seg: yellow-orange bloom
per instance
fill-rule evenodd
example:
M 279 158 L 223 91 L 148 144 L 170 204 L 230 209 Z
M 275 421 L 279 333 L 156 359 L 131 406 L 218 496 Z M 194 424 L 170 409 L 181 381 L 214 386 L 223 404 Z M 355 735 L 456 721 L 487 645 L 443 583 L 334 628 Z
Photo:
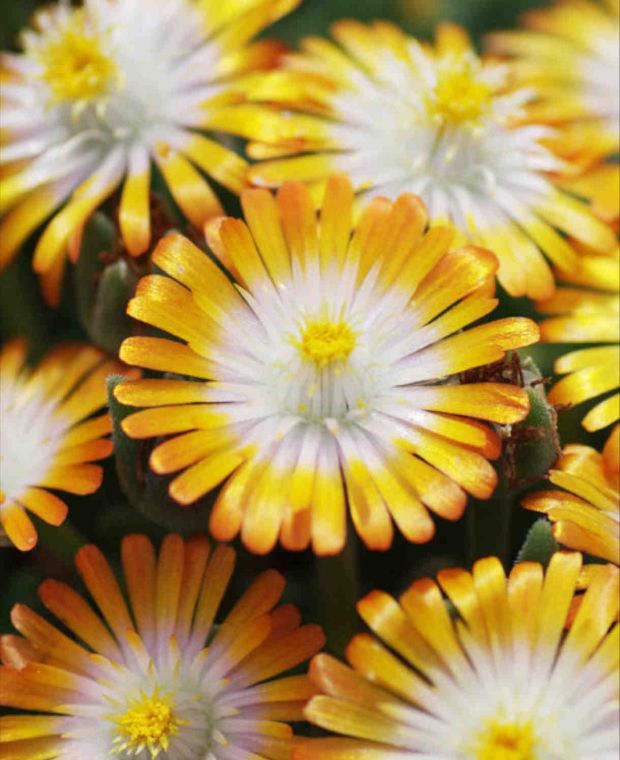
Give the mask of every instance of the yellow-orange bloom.
M 537 98 L 528 108 L 528 118 L 561 127 L 551 138 L 556 151 L 587 166 L 616 153 L 620 145 L 620 8 L 618 0 L 557 0 L 548 8 L 535 10 L 525 15 L 524 30 L 493 33 L 487 40 L 490 50 L 514 57 L 512 67 L 518 82 L 535 89 Z
M 33 27 L 22 34 L 24 53 L 3 55 L 1 62 L 2 100 L 2 176 L 0 210 L 7 214 L 0 226 L 0 267 L 10 260 L 27 237 L 52 215 L 34 253 L 34 269 L 42 275 L 45 295 L 53 302 L 58 299 L 66 251 L 77 257 L 81 230 L 91 213 L 122 185 L 118 217 L 122 238 L 131 255 L 140 255 L 149 248 L 151 233 L 149 201 L 152 167 L 156 166 L 179 207 L 192 223 L 201 228 L 207 218 L 223 213 L 218 197 L 200 170 L 237 194 L 244 185 L 247 163 L 213 134 L 228 131 L 221 117 L 222 107 L 228 112 L 239 99 L 238 89 L 247 72 L 272 67 L 283 48 L 279 43 L 251 40 L 266 26 L 294 8 L 300 0 L 104 0 L 86 0 L 80 9 L 62 1 L 37 12 Z
M 175 473 L 169 493 L 179 504 L 191 504 L 218 485 L 223 485 L 211 514 L 211 530 L 219 540 L 228 540 L 241 531 L 242 541 L 254 552 L 269 552 L 279 538 L 287 549 L 305 549 L 310 542 L 318 553 L 340 552 L 345 542 L 347 500 L 356 529 L 369 547 L 388 549 L 392 540 L 392 520 L 410 541 L 427 542 L 435 530 L 428 509 L 450 520 L 462 516 L 467 492 L 488 499 L 497 480 L 489 459 L 499 456 L 499 437 L 485 421 L 507 424 L 521 420 L 530 408 L 525 390 L 503 383 L 458 383 L 456 374 L 503 358 L 506 351 L 536 342 L 539 331 L 531 320 L 511 318 L 468 327 L 494 310 L 497 301 L 489 296 L 498 262 L 490 252 L 470 246 L 450 251 L 452 231 L 438 226 L 424 233 L 428 214 L 415 196 L 403 195 L 394 203 L 378 197 L 367 207 L 351 237 L 353 194 L 349 180 L 335 177 L 328 186 L 318 221 L 309 191 L 300 183 L 287 183 L 275 199 L 268 190 L 247 190 L 242 196 L 246 222 L 228 218 L 210 226 L 208 242 L 228 271 L 224 272 L 203 252 L 177 233 L 163 238 L 153 255 L 153 262 L 169 276 L 143 277 L 127 311 L 134 317 L 170 333 L 175 339 L 136 337 L 124 341 L 120 356 L 128 363 L 195 379 L 150 379 L 119 385 L 115 392 L 120 402 L 147 408 L 124 419 L 125 433 L 136 438 L 170 437 L 154 449 L 149 462 L 156 473 Z
M 620 428 L 616 427 L 601 454 L 588 446 L 573 444 L 564 447 L 561 458 L 549 474 L 549 481 L 563 490 L 546 490 L 529 494 L 523 502 L 524 507 L 546 514 L 553 524 L 553 533 L 558 542 L 566 546 L 620 565 L 620 496 L 618 480 Z
M 36 544 L 37 533 L 26 509 L 52 525 L 61 525 L 67 514 L 66 504 L 48 489 L 56 489 L 75 494 L 88 494 L 96 491 L 101 482 L 102 469 L 91 462 L 107 457 L 111 452 L 113 443 L 105 436 L 110 432 L 111 422 L 107 413 L 94 417 L 106 404 L 106 376 L 123 370 L 121 363 L 107 359 L 98 349 L 87 345 L 69 344 L 54 348 L 32 372 L 25 367 L 26 344 L 18 339 L 6 345 L 0 355 L 0 523 L 9 540 L 20 550 L 29 550 Z
M 219 546 L 212 550 L 206 538 L 199 536 L 186 539 L 171 534 L 164 539 L 158 555 L 147 537 L 133 534 L 122 541 L 123 588 L 103 555 L 95 546 L 85 546 L 77 553 L 76 566 L 95 606 L 65 583 L 47 579 L 38 590 L 42 603 L 73 634 L 71 638 L 22 603 L 12 608 L 12 622 L 22 636 L 5 635 L 0 641 L 0 654 L 5 665 L 0 669 L 0 704 L 20 711 L 0 718 L 0 756 L 17 760 L 110 760 L 114 758 L 143 760 L 227 760 L 246 758 L 261 760 L 289 760 L 295 740 L 287 721 L 302 720 L 302 708 L 314 690 L 304 674 L 273 679 L 306 660 L 320 649 L 324 640 L 319 626 L 300 626 L 300 615 L 292 605 L 278 605 L 285 583 L 276 571 L 267 571 L 258 576 L 217 628 L 213 624 L 234 568 L 235 552 L 231 547 Z
M 525 30 L 493 33 L 488 39 L 488 49 L 511 57 L 511 66 L 518 83 L 535 90 L 537 96 L 527 108 L 527 119 L 537 123 L 546 123 L 557 129 L 547 138 L 554 151 L 572 162 L 567 176 L 558 179 L 562 187 L 590 200 L 595 213 L 607 222 L 617 222 L 620 209 L 620 176 L 617 163 L 601 163 L 618 152 L 620 145 L 620 36 L 618 0 L 595 2 L 588 0 L 557 0 L 551 7 L 530 12 L 525 17 Z
M 294 753 L 294 760 L 501 760 L 564 760 L 568 758 L 614 760 L 620 751 L 618 716 L 618 623 L 618 568 L 612 565 L 600 566 L 582 599 L 569 632 L 565 633 L 567 619 L 572 612 L 582 560 L 579 554 L 556 553 L 545 572 L 537 562 L 515 565 L 507 579 L 497 558 L 482 559 L 474 565 L 473 573 L 458 569 L 440 571 L 437 583 L 428 579 L 417 581 L 398 600 L 374 591 L 358 603 L 359 614 L 383 643 L 366 633 L 353 638 L 346 652 L 350 667 L 326 655 L 316 656 L 311 666 L 310 677 L 323 694 L 313 697 L 305 711 L 306 718 L 323 728 L 345 736 L 305 741 Z
M 451 25 L 440 25 L 434 47 L 425 45 L 385 21 L 367 25 L 351 20 L 335 23 L 332 32 L 336 42 L 315 38 L 304 39 L 301 52 L 286 57 L 283 70 L 246 82 L 248 103 L 230 119 L 237 122 L 231 127 L 250 139 L 248 154 L 263 161 L 251 167 L 248 175 L 255 185 L 275 187 L 292 178 L 308 182 L 317 200 L 330 173 L 341 172 L 350 175 L 362 208 L 377 194 L 394 200 L 405 191 L 415 193 L 425 201 L 432 219 L 454 225 L 465 240 L 494 250 L 499 260 L 498 280 L 511 295 L 540 299 L 551 296 L 555 284 L 546 257 L 562 270 L 576 267 L 579 255 L 565 238 L 565 233 L 603 253 L 615 246 L 614 235 L 582 200 L 558 184 L 571 167 L 549 146 L 550 126 L 527 118 L 527 103 L 533 96 L 531 90 L 513 86 L 510 65 L 478 58 L 464 30 Z
M 541 339 L 551 343 L 585 343 L 604 344 L 571 351 L 558 359 L 554 367 L 555 373 L 568 375 L 558 381 L 548 394 L 550 403 L 575 405 L 605 395 L 584 417 L 583 424 L 587 430 L 594 431 L 604 428 L 620 419 L 620 353 L 619 336 L 620 314 L 620 256 L 598 256 L 585 253 L 578 269 L 570 275 L 564 274 L 562 279 L 572 287 L 560 287 L 551 298 L 536 304 L 538 311 L 555 316 L 541 321 Z

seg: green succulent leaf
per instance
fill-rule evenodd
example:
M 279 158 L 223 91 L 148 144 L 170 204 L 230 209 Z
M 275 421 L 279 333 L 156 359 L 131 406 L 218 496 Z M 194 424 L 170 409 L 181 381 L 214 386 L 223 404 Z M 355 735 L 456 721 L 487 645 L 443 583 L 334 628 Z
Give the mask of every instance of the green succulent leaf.
M 151 447 L 144 441 L 129 438 L 122 429 L 122 421 L 130 414 L 136 411 L 133 407 L 122 404 L 115 398 L 114 390 L 119 383 L 127 380 L 121 375 L 113 375 L 108 378 L 108 394 L 109 408 L 113 424 L 113 437 L 116 469 L 121 487 L 130 504 L 144 516 L 165 529 L 182 533 L 205 531 L 208 526 L 208 516 L 213 498 L 206 498 L 195 505 L 181 506 L 172 500 L 168 493 L 169 478 L 152 473 L 148 461 Z
M 558 544 L 553 536 L 551 523 L 545 518 L 540 518 L 532 525 L 520 550 L 517 556 L 516 563 L 529 561 L 540 562 L 543 566 L 547 566 L 552 556 L 558 549 Z
M 503 459 L 504 473 L 510 491 L 519 491 L 524 487 L 545 477 L 560 455 L 560 444 L 557 431 L 557 414 L 555 408 L 547 401 L 542 374 L 532 359 L 527 357 L 521 363 L 524 387 L 528 395 L 530 403 L 530 410 L 526 418 L 505 432 L 504 455 Z
M 131 334 L 131 319 L 126 313 L 127 304 L 134 292 L 139 276 L 136 270 L 121 256 L 114 259 L 112 255 L 119 247 L 118 233 L 114 224 L 103 212 L 96 212 L 85 227 L 79 258 L 75 267 L 74 286 L 75 298 L 79 319 L 92 341 L 109 353 L 116 354 L 123 339 Z

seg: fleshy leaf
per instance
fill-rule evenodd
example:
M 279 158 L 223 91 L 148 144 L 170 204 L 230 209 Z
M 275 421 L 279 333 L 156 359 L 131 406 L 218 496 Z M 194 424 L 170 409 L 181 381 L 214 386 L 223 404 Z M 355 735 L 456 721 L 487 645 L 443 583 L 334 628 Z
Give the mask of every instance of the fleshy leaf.
M 151 445 L 144 441 L 129 438 L 123 431 L 121 425 L 122 420 L 136 410 L 132 407 L 120 404 L 114 395 L 114 387 L 127 379 L 119 375 L 113 375 L 108 378 L 108 392 L 109 408 L 113 423 L 112 437 L 114 445 L 116 469 L 121 487 L 131 505 L 143 515 L 161 527 L 181 533 L 207 530 L 209 512 L 213 497 L 203 500 L 192 506 L 181 506 L 172 500 L 167 492 L 170 478 L 157 475 L 151 471 L 148 462 Z
M 545 518 L 540 518 L 531 527 L 519 552 L 516 561 L 517 563 L 529 561 L 539 562 L 546 566 L 554 553 L 558 550 L 558 544 L 553 536 L 551 523 Z

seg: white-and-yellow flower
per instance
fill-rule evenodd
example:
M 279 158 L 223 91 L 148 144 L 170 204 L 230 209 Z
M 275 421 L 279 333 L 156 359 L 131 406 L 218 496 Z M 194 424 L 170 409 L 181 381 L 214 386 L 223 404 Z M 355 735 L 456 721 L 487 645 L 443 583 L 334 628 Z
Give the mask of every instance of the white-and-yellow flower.
M 535 88 L 537 97 L 530 107 L 530 117 L 562 128 L 554 137 L 554 145 L 564 155 L 576 158 L 585 166 L 615 153 L 620 146 L 620 5 L 618 0 L 557 0 L 550 7 L 531 11 L 524 19 L 525 29 L 494 33 L 488 37 L 488 48 L 513 58 L 512 67 L 519 82 Z
M 0 757 L 15 760 L 266 760 L 290 760 L 295 740 L 289 721 L 301 721 L 303 705 L 314 690 L 305 675 L 280 676 L 320 650 L 324 637 L 318 625 L 300 626 L 300 615 L 292 605 L 278 604 L 286 583 L 280 574 L 270 569 L 259 575 L 217 627 L 213 625 L 235 565 L 235 552 L 230 546 L 211 547 L 205 537 L 166 536 L 158 553 L 145 536 L 134 535 L 124 538 L 121 551 L 124 582 L 121 587 L 104 555 L 94 546 L 85 546 L 77 553 L 76 564 L 92 603 L 66 584 L 49 579 L 40 586 L 39 595 L 45 607 L 72 633 L 70 637 L 24 604 L 15 605 L 10 618 L 21 635 L 0 636 L 0 704 L 13 708 L 13 714 L 0 717 Z
M 582 201 L 556 184 L 555 175 L 566 170 L 566 162 L 545 144 L 551 133 L 547 124 L 523 123 L 533 92 L 513 86 L 509 66 L 477 57 L 464 31 L 448 24 L 439 28 L 435 47 L 426 46 L 385 21 L 367 25 L 354 21 L 340 21 L 332 29 L 335 42 L 314 38 L 303 41 L 301 52 L 287 57 L 284 69 L 247 85 L 248 98 L 259 102 L 245 105 L 244 134 L 252 140 L 248 150 L 253 157 L 266 160 L 250 168 L 249 177 L 257 185 L 274 187 L 289 179 L 303 180 L 313 186 L 317 200 L 328 175 L 334 171 L 349 174 L 362 207 L 377 195 L 393 199 L 407 191 L 420 196 L 428 207 L 431 219 L 456 225 L 463 238 L 493 250 L 500 260 L 498 279 L 511 295 L 544 298 L 552 294 L 555 281 L 545 258 L 568 271 L 576 266 L 578 255 L 565 238 L 565 233 L 605 253 L 616 245 L 613 234 Z
M 108 456 L 112 451 L 112 441 L 107 437 L 112 425 L 109 415 L 102 412 L 106 402 L 106 376 L 125 370 L 121 363 L 107 358 L 95 347 L 84 344 L 66 344 L 54 347 L 33 371 L 25 367 L 26 343 L 20 339 L 8 343 L 0 353 L 0 531 L 20 550 L 31 550 L 37 542 L 36 527 L 26 512 L 32 513 L 51 525 L 61 525 L 67 514 L 67 505 L 50 489 L 81 495 L 93 493 L 100 487 L 103 473 L 101 467 L 92 463 Z
M 222 104 L 236 102 L 236 83 L 250 70 L 272 66 L 282 46 L 268 41 L 249 42 L 258 32 L 295 6 L 299 0 L 165 0 L 88 0 L 78 9 L 62 2 L 36 13 L 33 28 L 22 34 L 23 53 L 2 55 L 2 160 L 5 166 L 1 192 L 4 220 L 1 227 L 0 264 L 8 262 L 28 235 L 54 213 L 35 250 L 34 267 L 43 277 L 48 298 L 56 299 L 67 247 L 76 253 L 81 229 L 89 215 L 122 184 L 118 216 L 123 240 L 130 253 L 137 256 L 149 248 L 150 236 L 149 194 L 153 164 L 159 170 L 181 210 L 198 228 L 210 217 L 223 212 L 219 200 L 199 169 L 235 193 L 244 186 L 247 163 L 205 130 L 227 131 L 218 115 Z
M 353 189 L 347 178 L 335 177 L 329 182 L 318 218 L 308 189 L 300 183 L 285 183 L 276 198 L 261 188 L 242 193 L 245 221 L 229 218 L 208 225 L 208 243 L 226 268 L 217 267 L 209 256 L 177 233 L 162 238 L 152 260 L 166 275 L 143 277 L 127 310 L 132 317 L 165 331 L 170 337 L 131 337 L 122 344 L 120 355 L 128 363 L 181 376 L 186 379 L 146 379 L 117 386 L 117 400 L 141 408 L 122 422 L 131 438 L 168 438 L 154 447 L 149 464 L 159 474 L 175 474 L 168 491 L 179 504 L 191 504 L 221 484 L 209 523 L 218 540 L 231 540 L 240 530 L 243 543 L 255 552 L 270 552 L 278 540 L 289 550 L 312 548 L 319 554 L 338 553 L 346 544 L 347 504 L 356 530 L 371 549 L 388 549 L 396 526 L 411 541 L 426 542 L 435 534 L 429 510 L 454 521 L 463 514 L 467 493 L 488 499 L 496 486 L 497 474 L 488 460 L 499 457 L 501 442 L 489 422 L 512 425 L 526 417 L 530 405 L 523 387 L 491 382 L 459 382 L 457 374 L 502 359 L 508 352 L 536 342 L 539 330 L 529 319 L 509 318 L 470 326 L 491 313 L 498 302 L 491 296 L 498 262 L 491 252 L 470 246 L 452 250 L 452 229 L 438 226 L 424 233 L 428 213 L 418 198 L 405 194 L 393 203 L 377 198 L 364 210 L 356 230 L 352 230 Z
M 373 591 L 358 603 L 358 612 L 375 635 L 359 634 L 347 646 L 347 666 L 325 654 L 315 657 L 309 675 L 323 693 L 312 698 L 304 713 L 311 722 L 340 736 L 309 740 L 296 749 L 294 760 L 578 760 L 616 760 L 620 748 L 618 714 L 618 567 L 599 565 L 584 596 L 576 595 L 583 563 L 580 554 L 555 553 L 546 571 L 536 562 L 517 563 L 507 578 L 499 560 L 493 556 L 476 562 L 471 573 L 457 568 L 440 571 L 436 582 L 427 578 L 417 581 L 396 600 L 383 592 Z M 565 628 L 574 615 L 568 634 Z

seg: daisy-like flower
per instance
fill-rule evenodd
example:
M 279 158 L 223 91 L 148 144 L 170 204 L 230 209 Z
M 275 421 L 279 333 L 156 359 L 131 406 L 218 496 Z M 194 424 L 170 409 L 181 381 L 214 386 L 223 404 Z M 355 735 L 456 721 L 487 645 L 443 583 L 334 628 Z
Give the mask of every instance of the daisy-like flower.
M 591 200 L 594 212 L 606 221 L 617 222 L 620 206 L 620 177 L 617 163 L 600 165 L 601 161 L 617 153 L 620 145 L 620 8 L 618 0 L 595 2 L 588 0 L 558 0 L 552 7 L 528 13 L 525 18 L 526 30 L 494 33 L 488 39 L 488 49 L 511 57 L 513 70 L 519 84 L 535 88 L 538 97 L 528 106 L 528 117 L 534 121 L 546 123 L 558 128 L 549 139 L 554 150 L 582 169 L 576 176 L 567 176 L 561 180 L 561 186 Z
M 620 145 L 620 7 L 618 0 L 557 0 L 551 7 L 530 12 L 524 18 L 526 30 L 493 33 L 487 40 L 490 50 L 514 57 L 512 67 L 518 82 L 536 88 L 537 98 L 529 107 L 531 117 L 539 121 L 563 127 L 553 138 L 554 147 L 562 154 L 576 159 L 585 166 L 618 152 Z
M 124 431 L 133 438 L 173 437 L 155 446 L 149 462 L 157 473 L 178 473 L 170 485 L 170 496 L 181 504 L 190 504 L 218 485 L 224 483 L 211 514 L 211 530 L 219 540 L 229 540 L 240 530 L 244 543 L 254 552 L 269 552 L 279 537 L 287 549 L 304 549 L 311 542 L 317 553 L 336 553 L 344 547 L 346 527 L 345 493 L 356 529 L 370 548 L 388 548 L 392 541 L 392 519 L 410 541 L 429 541 L 435 529 L 427 509 L 456 520 L 465 507 L 465 491 L 485 499 L 491 495 L 497 478 L 487 459 L 499 456 L 499 438 L 482 420 L 506 424 L 522 419 L 530 407 L 524 389 L 497 383 L 458 384 L 457 373 L 503 358 L 505 352 L 537 341 L 538 329 L 530 320 L 509 318 L 460 331 L 493 310 L 497 302 L 487 294 L 498 264 L 492 253 L 471 247 L 449 252 L 451 230 L 437 227 L 424 234 L 427 213 L 418 198 L 405 194 L 394 203 L 378 198 L 366 209 L 351 239 L 352 189 L 348 179 L 337 177 L 329 183 L 318 224 L 311 195 L 302 183 L 286 183 L 275 200 L 268 190 L 247 190 L 241 195 L 246 221 L 223 219 L 209 226 L 208 242 L 228 269 L 228 275 L 185 238 L 173 233 L 159 243 L 152 261 L 170 276 L 143 277 L 127 311 L 134 317 L 166 331 L 182 342 L 146 337 L 128 338 L 119 353 L 126 362 L 195 379 L 152 379 L 118 385 L 116 393 L 120 402 L 147 408 L 124 419 Z
M 32 713 L 0 717 L 0 755 L 18 760 L 78 760 L 289 760 L 295 739 L 287 721 L 302 720 L 302 707 L 314 690 L 304 674 L 272 679 L 316 654 L 324 642 L 319 626 L 300 626 L 300 615 L 292 605 L 277 605 L 284 588 L 284 579 L 274 570 L 259 575 L 215 631 L 214 620 L 235 565 L 235 551 L 226 545 L 211 549 L 206 537 L 181 538 L 173 535 L 166 537 L 157 556 L 148 538 L 136 535 L 123 539 L 122 556 L 126 597 L 103 554 L 94 545 L 81 548 L 75 563 L 96 607 L 67 585 L 49 579 L 38 590 L 43 603 L 73 635 L 73 639 L 22 604 L 12 610 L 12 622 L 22 636 L 2 636 L 0 651 L 5 665 L 0 671 L 0 704 Z
M 538 563 L 516 564 L 507 580 L 496 557 L 477 561 L 471 573 L 457 568 L 440 572 L 437 583 L 427 578 L 414 583 L 397 601 L 382 592 L 373 592 L 359 602 L 358 611 L 382 643 L 366 633 L 354 638 L 346 651 L 350 667 L 321 654 L 312 662 L 310 676 L 323 693 L 311 699 L 305 716 L 317 725 L 345 736 L 304 742 L 294 754 L 295 760 L 530 760 L 616 759 L 620 750 L 618 716 L 618 624 L 614 625 L 618 611 L 618 567 L 602 565 L 583 596 L 569 632 L 564 627 L 572 610 L 582 561 L 579 554 L 555 553 L 545 573 Z
M 577 404 L 607 394 L 605 398 L 594 406 L 584 417 L 583 424 L 587 430 L 594 431 L 604 428 L 620 419 L 620 351 L 618 327 L 620 316 L 620 258 L 617 251 L 615 257 L 584 254 L 577 270 L 569 276 L 564 273 L 563 278 L 572 287 L 559 287 L 552 297 L 536 304 L 538 311 L 553 316 L 540 324 L 542 340 L 551 343 L 587 343 L 602 344 L 568 352 L 557 360 L 554 367 L 555 373 L 568 375 L 558 381 L 548 394 L 549 402 L 557 404 Z
M 510 295 L 546 298 L 554 291 L 554 280 L 543 253 L 562 269 L 574 268 L 578 256 L 560 233 L 568 233 L 602 252 L 614 247 L 614 236 L 584 203 L 555 185 L 549 173 L 562 171 L 566 164 L 542 143 L 549 132 L 548 126 L 522 123 L 530 92 L 510 87 L 508 67 L 479 60 L 462 29 L 447 25 L 440 27 L 435 48 L 427 48 L 392 25 L 379 22 L 370 26 L 347 20 L 332 27 L 337 43 L 311 37 L 303 43 L 303 52 L 289 57 L 284 71 L 248 87 L 248 97 L 266 102 L 246 105 L 245 135 L 254 141 L 248 148 L 253 157 L 270 159 L 251 168 L 248 176 L 256 185 L 277 186 L 287 179 L 301 179 L 319 188 L 329 173 L 342 171 L 352 178 L 361 206 L 378 194 L 394 199 L 403 192 L 414 192 L 426 202 L 432 219 L 453 223 L 465 239 L 493 250 L 500 261 L 498 278 Z
M 56 299 L 67 248 L 77 256 L 81 228 L 90 214 L 122 184 L 118 219 L 124 243 L 131 254 L 138 255 L 147 250 L 150 240 L 149 192 L 152 164 L 156 166 L 182 211 L 200 229 L 207 218 L 223 213 L 221 205 L 199 169 L 236 193 L 245 183 L 246 162 L 216 139 L 203 135 L 203 130 L 227 131 L 219 116 L 221 106 L 236 101 L 235 87 L 247 71 L 270 67 L 282 49 L 279 44 L 263 41 L 250 44 L 250 40 L 267 25 L 295 7 L 299 0 L 165 0 L 86 0 L 80 9 L 62 1 L 35 14 L 34 27 L 23 34 L 23 54 L 5 54 L 2 59 L 3 161 L 6 167 L 1 192 L 3 208 L 8 212 L 0 228 L 0 265 L 10 260 L 23 240 L 60 206 L 38 242 L 34 257 L 34 269 L 44 276 L 44 289 L 50 299 Z
M 113 443 L 105 436 L 111 431 L 111 421 L 107 413 L 92 417 L 106 405 L 106 378 L 109 374 L 126 371 L 119 362 L 107 359 L 98 349 L 87 345 L 69 344 L 54 348 L 33 371 L 25 367 L 26 344 L 18 339 L 6 345 L 0 355 L 0 523 L 9 540 L 20 550 L 30 550 L 37 542 L 37 533 L 26 509 L 51 525 L 60 525 L 66 517 L 67 507 L 61 499 L 47 489 L 56 489 L 74 494 L 88 494 L 97 490 L 102 480 L 102 468 L 91 462 L 107 457 L 111 452 Z
M 553 523 L 554 536 L 559 543 L 620 565 L 620 496 L 618 480 L 620 428 L 616 427 L 603 450 L 602 454 L 587 446 L 572 444 L 564 447 L 561 458 L 549 474 L 550 483 L 564 490 L 546 490 L 528 495 L 523 502 L 524 507 L 546 514 Z

